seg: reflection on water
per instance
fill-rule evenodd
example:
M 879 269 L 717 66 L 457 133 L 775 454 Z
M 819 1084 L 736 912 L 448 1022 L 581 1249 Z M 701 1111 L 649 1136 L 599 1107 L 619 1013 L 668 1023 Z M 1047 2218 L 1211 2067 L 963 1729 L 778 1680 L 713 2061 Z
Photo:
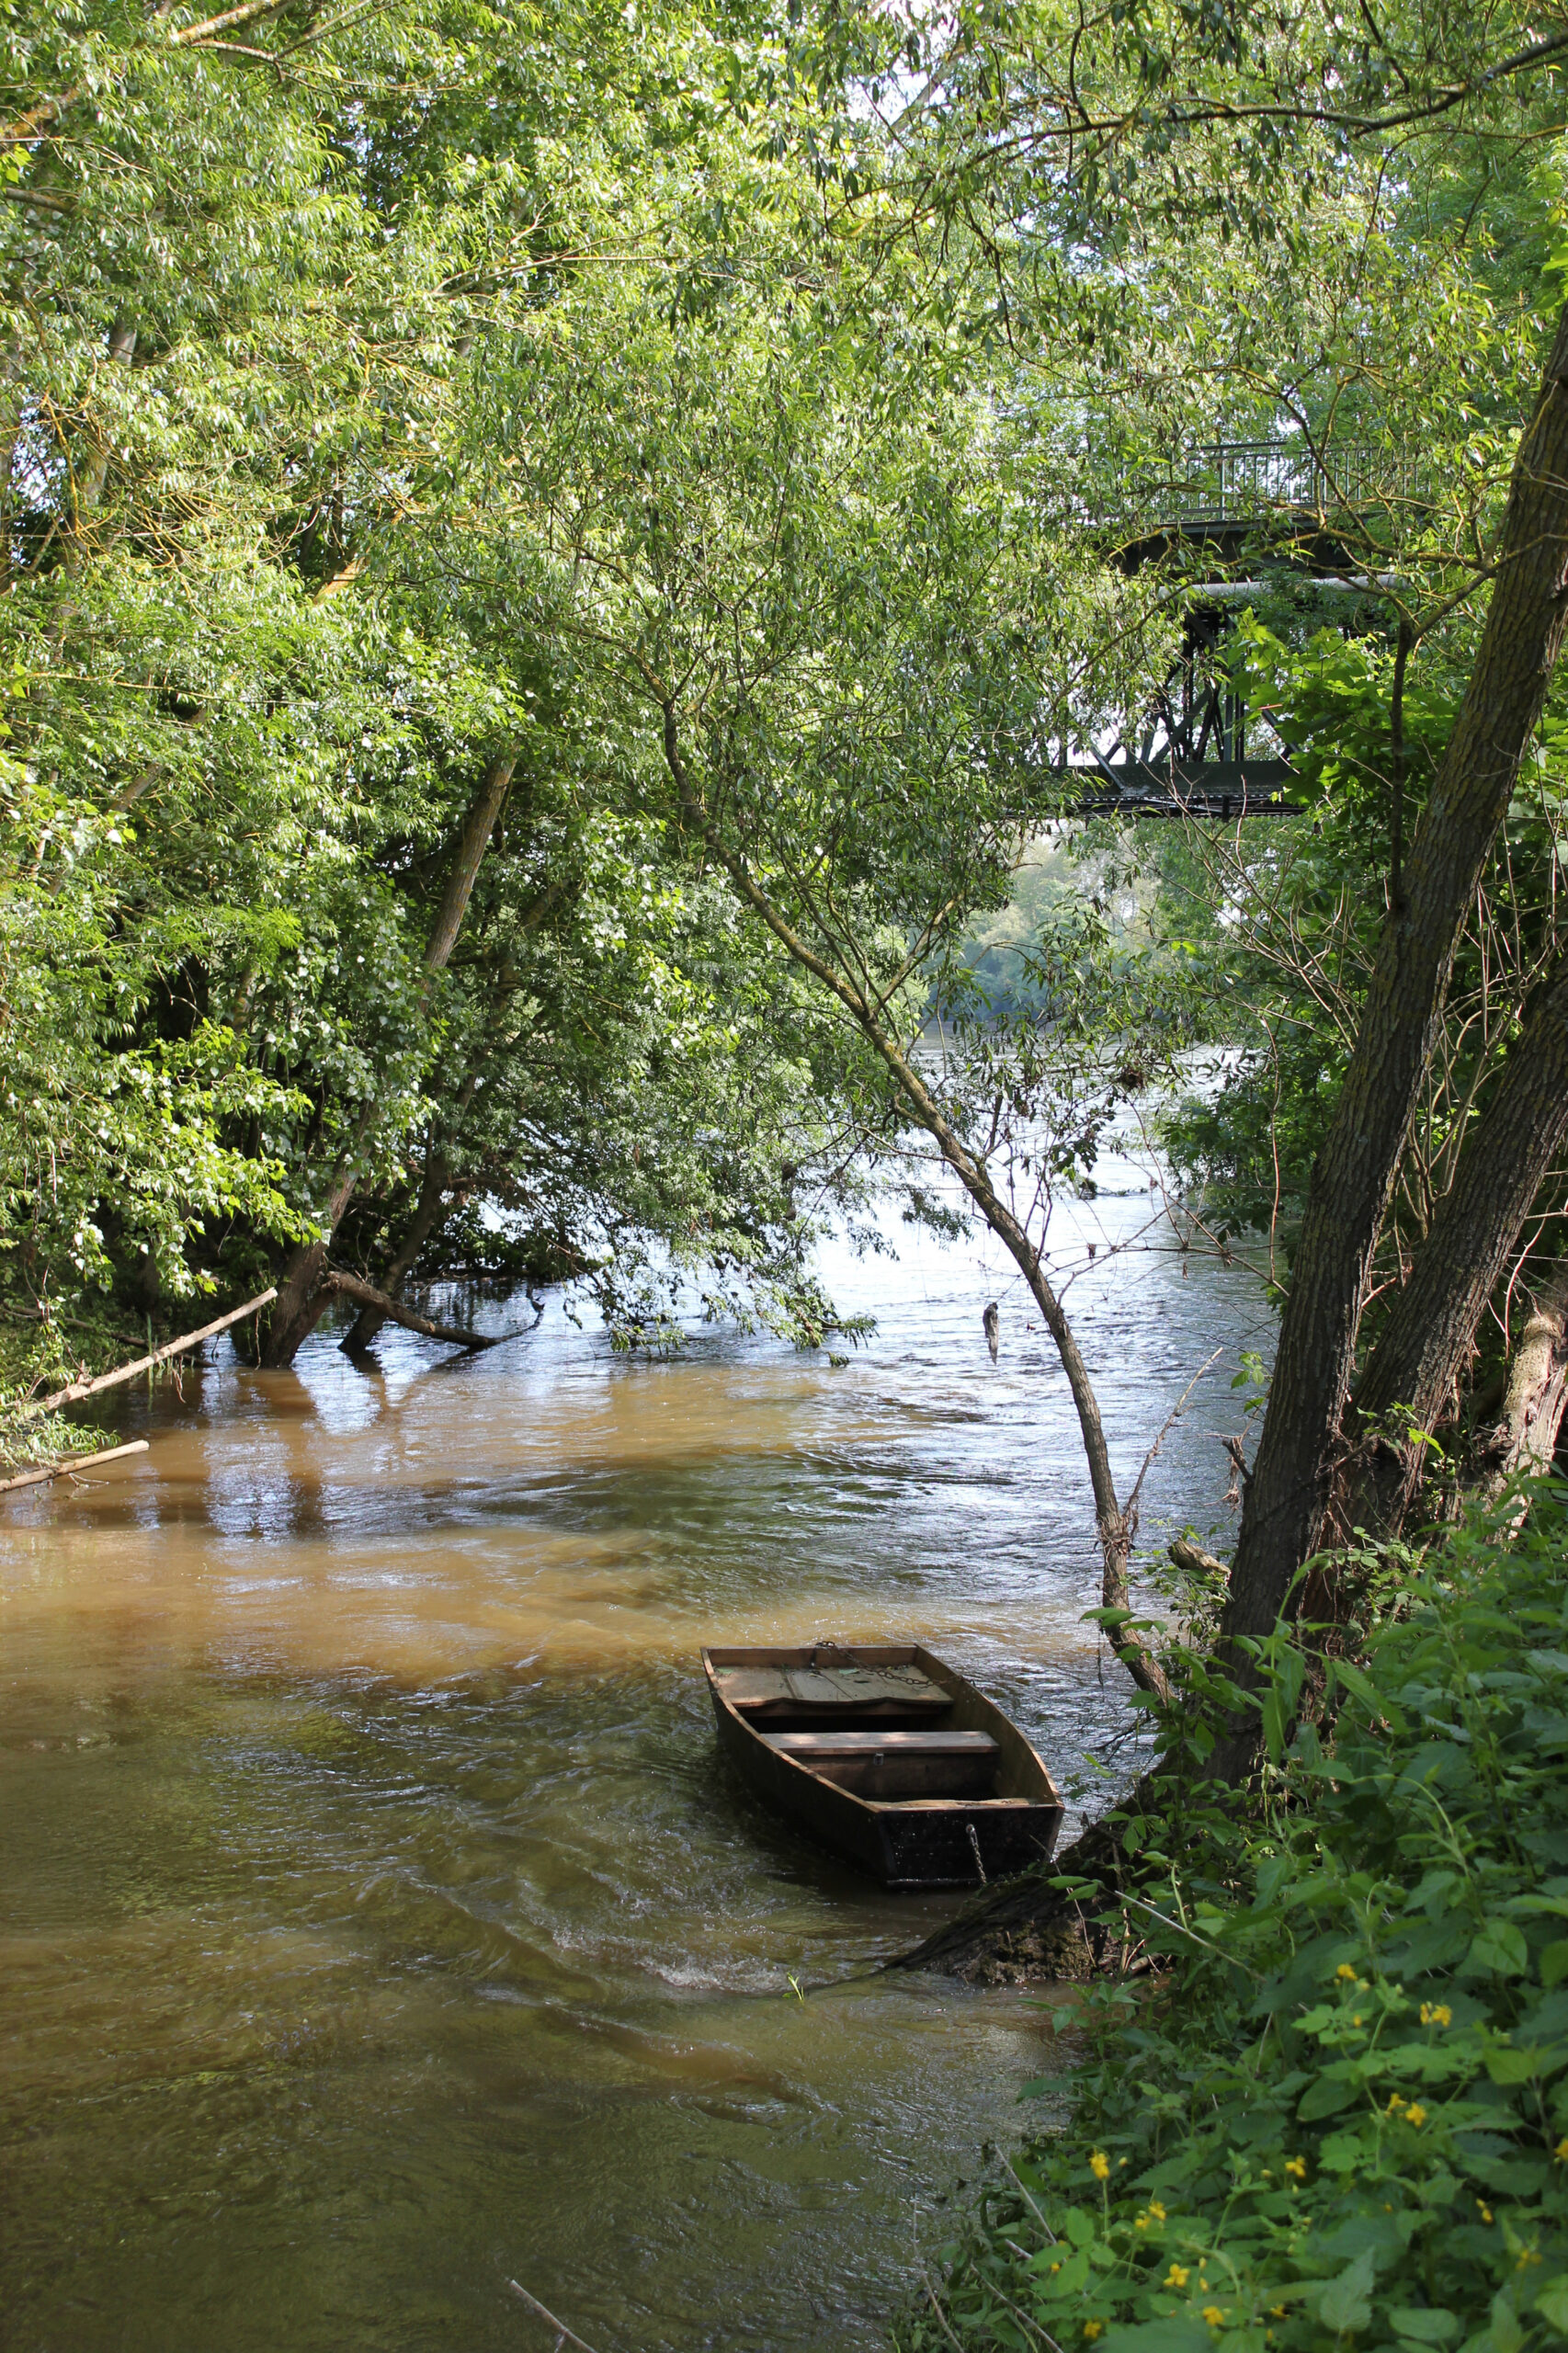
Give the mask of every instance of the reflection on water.
M 905 1241 L 903 1256 L 831 1267 L 839 1299 L 881 1318 L 873 1343 L 843 1371 L 770 1345 L 706 1338 L 676 1363 L 625 1364 L 552 1306 L 537 1333 L 472 1361 L 391 1331 L 369 1377 L 321 1336 L 290 1375 L 248 1373 L 221 1347 L 172 1393 L 122 1407 L 153 1452 L 76 1489 L 24 1493 L 0 1514 L 5 1699 L 0 1798 L 4 2343 L 17 2353 L 485 2353 L 552 2342 L 504 2284 L 517 2278 L 603 2353 L 871 2347 L 915 2272 L 919 2230 L 986 2136 L 1015 2128 L 1017 2083 L 1040 2067 L 1039 2016 L 1017 1995 L 859 1975 L 949 1915 L 956 1898 L 888 1898 L 756 1811 L 719 1768 L 695 1656 L 700 1641 L 927 1640 L 1012 1707 L 1068 1784 L 1128 1733 L 1125 1684 L 1079 1623 L 1097 1595 L 1092 1517 L 1063 1379 L 994 1260 Z M 1209 1349 L 1266 1341 L 1256 1291 L 1165 1255 L 1102 1261 L 1073 1294 L 1125 1475 Z M 1210 1521 L 1223 1480 L 1215 1401 L 1176 1431 L 1153 1474 L 1145 1523 Z M 1087 1233 L 1125 1234 L 1146 1211 L 1129 1199 L 1080 1212 Z M 986 1358 L 980 1310 L 1003 1301 L 1001 1366 Z

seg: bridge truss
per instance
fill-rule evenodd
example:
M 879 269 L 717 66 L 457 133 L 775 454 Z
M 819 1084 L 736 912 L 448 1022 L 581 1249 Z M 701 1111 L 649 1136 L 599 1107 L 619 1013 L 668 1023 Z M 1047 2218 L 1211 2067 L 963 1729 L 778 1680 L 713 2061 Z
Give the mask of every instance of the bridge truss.
M 1403 460 L 1360 446 L 1319 453 L 1284 438 L 1223 444 L 1187 452 L 1149 498 L 1159 521 L 1123 546 L 1118 560 L 1130 574 L 1157 563 L 1180 563 L 1189 575 L 1181 648 L 1142 716 L 1135 740 L 1087 745 L 1069 754 L 1058 774 L 1073 779 L 1068 808 L 1074 814 L 1237 819 L 1262 814 L 1301 814 L 1294 771 L 1278 749 L 1248 751 L 1245 704 L 1230 688 L 1221 654 L 1240 595 L 1275 584 L 1237 581 L 1236 568 L 1264 541 L 1271 568 L 1298 586 L 1366 598 L 1390 584 L 1358 570 L 1349 531 L 1374 509 L 1409 503 L 1417 488 Z

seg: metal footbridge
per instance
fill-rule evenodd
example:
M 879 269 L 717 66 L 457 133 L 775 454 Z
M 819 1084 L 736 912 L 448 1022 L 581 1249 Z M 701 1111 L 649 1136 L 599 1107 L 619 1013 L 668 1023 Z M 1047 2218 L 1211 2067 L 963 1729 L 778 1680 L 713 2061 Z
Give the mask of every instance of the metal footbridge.
M 1135 504 L 1150 520 L 1121 539 L 1115 561 L 1129 574 L 1154 566 L 1178 574 L 1185 605 L 1182 647 L 1129 740 L 1075 745 L 1056 771 L 1066 789 L 1064 814 L 1222 819 L 1300 813 L 1294 771 L 1276 745 L 1249 750 L 1245 705 L 1231 686 L 1221 650 L 1239 606 L 1285 584 L 1361 599 L 1379 595 L 1388 577 L 1366 571 L 1369 521 L 1409 502 L 1417 491 L 1407 460 L 1368 444 L 1314 450 L 1299 438 L 1219 443 L 1181 453 L 1163 480 L 1135 486 Z M 1262 564 L 1269 576 L 1246 580 L 1240 574 Z

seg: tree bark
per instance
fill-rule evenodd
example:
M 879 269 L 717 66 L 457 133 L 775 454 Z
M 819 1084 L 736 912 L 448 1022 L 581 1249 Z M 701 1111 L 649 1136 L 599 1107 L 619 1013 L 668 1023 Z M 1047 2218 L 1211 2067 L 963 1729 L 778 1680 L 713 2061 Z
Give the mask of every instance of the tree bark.
M 317 1240 L 295 1249 L 282 1280 L 260 1362 L 269 1370 L 289 1366 L 330 1304 L 331 1293 L 322 1286 L 331 1242 L 353 1193 L 358 1171 L 339 1165 L 323 1216 L 324 1234 Z M 357 1145 L 369 1127 L 369 1115 L 363 1116 L 355 1135 Z
M 501 1345 L 512 1335 L 483 1336 L 426 1318 L 360 1279 L 336 1269 L 329 1269 L 322 1278 L 323 1308 L 335 1296 L 347 1297 L 376 1311 L 381 1322 L 392 1320 L 419 1334 L 471 1350 L 483 1350 Z
M 450 1180 L 450 1170 L 439 1153 L 433 1149 L 426 1154 L 419 1199 L 416 1208 L 397 1251 L 386 1269 L 382 1288 L 389 1298 L 401 1299 L 403 1286 L 426 1240 L 441 1216 L 444 1197 Z M 341 1346 L 345 1353 L 352 1353 L 369 1345 L 387 1320 L 386 1310 L 366 1303 Z
M 373 1103 L 362 1110 L 351 1151 L 337 1166 L 323 1219 L 322 1238 L 295 1251 L 282 1280 L 263 1359 L 268 1367 L 288 1366 L 325 1310 L 330 1297 L 320 1290 L 328 1251 L 358 1182 L 357 1156 L 375 1113 Z M 490 838 L 516 767 L 516 754 L 503 754 L 491 760 L 465 820 L 431 927 L 423 963 L 427 976 L 446 967 L 456 942 Z
M 432 926 L 424 959 L 426 972 L 432 973 L 445 968 L 455 946 L 493 831 L 515 770 L 516 754 L 496 756 L 488 766 L 479 791 L 468 811 Z
M 67 556 L 68 570 L 79 569 L 84 538 L 83 520 L 97 507 L 107 482 L 110 453 L 107 442 L 101 441 L 91 457 L 76 492 L 74 526 Z M 118 313 L 111 326 L 107 349 L 108 360 L 115 366 L 129 367 L 133 363 L 138 330 L 128 315 Z
M 1506 1062 L 1493 1099 L 1471 1129 L 1460 1154 L 1453 1185 L 1441 1200 L 1356 1391 L 1355 1408 L 1367 1439 L 1348 1504 L 1335 1506 L 1341 1534 L 1357 1526 L 1381 1530 L 1397 1529 L 1418 1486 L 1425 1449 L 1380 1426 L 1399 1407 L 1421 1431 L 1447 1419 L 1485 1308 L 1517 1246 L 1521 1232 L 1568 1131 L 1568 954 L 1558 959 L 1540 990 Z
M 1320 1540 L 1373 1254 L 1439 1029 L 1460 930 L 1511 796 L 1559 654 L 1568 607 L 1568 309 L 1563 310 L 1540 397 L 1519 446 L 1497 551 L 1493 594 L 1475 663 L 1449 743 L 1403 870 L 1403 904 L 1390 911 L 1349 1069 L 1312 1176 L 1259 1452 L 1247 1485 L 1222 1633 L 1228 1668 L 1245 1677 L 1241 1638 L 1267 1635 L 1286 1603 L 1294 1575 Z M 1239 1775 L 1250 1766 L 1252 1737 L 1240 1733 L 1216 1754 L 1216 1770 Z
M 19 1418 L 30 1418 L 50 1413 L 124 1383 L 232 1327 L 251 1314 L 258 1314 L 276 1296 L 270 1288 L 263 1293 L 194 1331 L 176 1338 L 146 1355 L 98 1376 L 85 1378 L 43 1398 L 31 1400 L 17 1409 Z
M 1495 1500 L 1513 1478 L 1545 1475 L 1551 1469 L 1568 1397 L 1568 1264 L 1557 1267 L 1551 1280 L 1537 1300 L 1511 1361 L 1501 1421 L 1487 1449 L 1493 1465 L 1487 1492 Z

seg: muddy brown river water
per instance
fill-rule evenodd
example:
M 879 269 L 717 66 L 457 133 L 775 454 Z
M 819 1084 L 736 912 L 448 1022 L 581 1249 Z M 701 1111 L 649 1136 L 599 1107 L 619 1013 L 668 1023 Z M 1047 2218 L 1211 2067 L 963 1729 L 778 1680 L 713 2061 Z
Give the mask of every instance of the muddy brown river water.
M 1019 1995 L 866 1973 L 950 1914 L 957 1898 L 888 1898 L 758 1812 L 719 1767 L 696 1657 L 701 1641 L 926 1640 L 979 1679 L 1028 1728 L 1065 1784 L 1128 1766 L 1126 1687 L 1080 1617 L 1097 1597 L 1092 1514 L 1063 1379 L 994 1258 L 902 1237 L 902 1256 L 829 1265 L 839 1298 L 880 1315 L 878 1335 L 843 1370 L 767 1342 L 706 1336 L 676 1362 L 627 1362 L 552 1302 L 538 1331 L 475 1360 L 392 1333 L 369 1377 L 320 1335 L 290 1375 L 251 1373 L 219 1342 L 182 1384 L 122 1401 L 119 1427 L 153 1441 L 145 1458 L 0 1506 L 0 2344 L 15 2353 L 544 2353 L 554 2335 L 507 2290 L 517 2279 L 602 2353 L 832 2353 L 880 2346 L 983 2143 L 1021 2131 L 1018 2086 L 1051 2065 L 1039 2011 Z M 1131 1197 L 1073 1213 L 1102 1257 L 1073 1291 L 1125 1475 L 1209 1349 L 1267 1346 L 1256 1287 L 1168 1254 L 1103 1258 L 1148 1212 Z M 1221 1367 L 1152 1473 L 1145 1530 L 1215 1520 L 1225 1468 L 1212 1432 L 1239 1427 Z M 1004 1308 L 1001 1365 L 986 1358 L 980 1310 L 994 1295 Z

